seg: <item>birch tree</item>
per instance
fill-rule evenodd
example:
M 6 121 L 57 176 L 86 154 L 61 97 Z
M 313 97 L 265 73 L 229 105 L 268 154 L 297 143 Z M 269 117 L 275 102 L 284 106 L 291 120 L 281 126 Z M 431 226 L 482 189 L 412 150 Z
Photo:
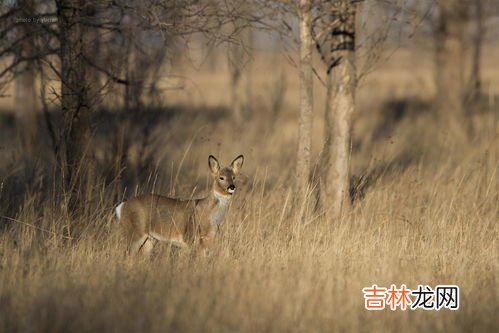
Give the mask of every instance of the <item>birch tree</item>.
M 351 129 L 351 120 L 355 105 L 356 70 L 355 63 L 355 22 L 357 1 L 347 0 L 334 0 L 320 3 L 317 9 L 318 15 L 314 22 L 314 37 L 316 45 L 327 68 L 328 82 L 330 86 L 327 110 L 325 114 L 325 135 L 324 144 L 320 160 L 320 203 L 322 208 L 326 210 L 329 216 L 334 219 L 338 219 L 350 204 L 349 195 Z
M 313 81 L 312 60 L 313 42 L 311 33 L 312 27 L 312 0 L 300 0 L 298 7 L 299 26 L 300 36 L 300 60 L 299 64 L 300 90 L 300 109 L 298 139 L 298 146 L 296 162 L 296 194 L 303 196 L 308 191 L 311 162 L 311 137 L 312 123 L 313 101 Z

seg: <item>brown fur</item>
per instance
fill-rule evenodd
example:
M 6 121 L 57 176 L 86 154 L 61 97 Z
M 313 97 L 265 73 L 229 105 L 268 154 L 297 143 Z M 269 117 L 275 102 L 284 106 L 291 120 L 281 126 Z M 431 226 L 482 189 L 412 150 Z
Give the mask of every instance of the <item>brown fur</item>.
M 224 217 L 232 198 L 232 194 L 235 190 L 234 181 L 242 166 L 244 158 L 241 154 L 232 162 L 230 167 L 221 168 L 216 158 L 210 155 L 209 160 L 209 165 L 213 179 L 213 185 L 210 193 L 206 198 L 184 200 L 152 194 L 141 195 L 124 202 L 118 206 L 116 210 L 119 220 L 125 231 L 125 235 L 130 254 L 144 253 L 149 254 L 153 247 L 154 240 L 170 242 L 180 247 L 187 247 L 191 245 L 199 245 L 203 252 L 206 252 L 209 243 L 217 233 L 218 227 Z

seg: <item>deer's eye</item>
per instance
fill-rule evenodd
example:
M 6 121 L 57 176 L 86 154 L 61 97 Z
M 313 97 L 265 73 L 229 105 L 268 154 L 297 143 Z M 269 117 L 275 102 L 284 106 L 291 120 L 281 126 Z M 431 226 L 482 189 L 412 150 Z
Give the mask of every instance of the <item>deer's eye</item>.
M 235 180 L 235 176 L 232 176 L 232 180 Z
M 219 179 L 223 181 L 224 179 L 225 181 L 225 177 L 219 177 Z

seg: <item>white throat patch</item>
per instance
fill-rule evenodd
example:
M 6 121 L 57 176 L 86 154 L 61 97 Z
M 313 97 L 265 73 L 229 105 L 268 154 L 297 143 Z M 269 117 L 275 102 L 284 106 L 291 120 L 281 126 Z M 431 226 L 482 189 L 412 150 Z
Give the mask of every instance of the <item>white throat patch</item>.
M 223 195 L 218 192 L 214 191 L 214 195 L 217 200 L 218 200 L 219 204 L 224 205 L 225 205 L 229 204 L 231 200 L 231 196 Z
M 219 225 L 223 219 L 227 211 L 231 201 L 231 197 L 222 195 L 217 192 L 214 192 L 214 195 L 217 200 L 217 204 L 214 208 L 210 215 L 210 223 L 215 226 Z

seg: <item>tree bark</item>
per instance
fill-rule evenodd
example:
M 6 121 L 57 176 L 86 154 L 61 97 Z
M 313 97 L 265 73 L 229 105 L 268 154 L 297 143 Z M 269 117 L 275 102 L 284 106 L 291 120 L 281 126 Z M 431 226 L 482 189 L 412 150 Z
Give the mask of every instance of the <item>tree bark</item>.
M 325 164 L 323 168 L 324 175 L 321 182 L 321 206 L 329 211 L 331 218 L 335 219 L 340 217 L 343 211 L 349 207 L 350 203 L 349 195 L 350 163 L 351 123 L 352 116 L 355 106 L 355 86 L 356 76 L 354 51 L 339 51 L 341 60 L 333 71 L 333 81 L 332 85 L 328 111 L 325 116 L 326 130 L 326 137 L 323 152 L 324 156 L 323 160 Z
M 36 75 L 33 63 L 26 63 L 24 68 L 16 79 L 15 88 L 15 92 L 16 106 L 18 110 L 17 116 L 18 120 L 18 129 L 22 147 L 25 158 L 32 159 L 35 155 L 37 151 L 37 134 L 38 130 L 37 113 L 37 106 L 36 79 Z
M 242 80 L 244 61 L 243 35 L 242 28 L 242 24 L 241 20 L 236 18 L 234 22 L 234 32 L 233 38 L 235 41 L 229 43 L 228 48 L 228 54 L 230 77 L 230 102 L 236 125 L 241 125 L 243 120 L 243 103 L 242 92 L 243 88 L 242 84 Z
M 36 73 L 35 64 L 31 61 L 23 62 L 23 66 L 16 78 L 15 85 L 15 99 L 16 103 L 18 124 L 17 126 L 22 147 L 25 159 L 33 159 L 37 151 L 37 135 L 38 129 L 37 112 Z M 20 56 L 28 58 L 34 55 L 33 38 L 28 37 L 19 45 L 19 52 Z M 22 10 L 24 17 L 33 17 L 35 13 L 34 5 L 32 0 L 19 1 L 19 6 Z M 35 32 L 31 23 L 25 23 L 20 26 L 19 34 L 23 36 L 33 36 Z
M 85 74 L 84 51 L 83 39 L 84 35 L 82 16 L 84 0 L 61 0 L 57 2 L 60 30 L 61 87 L 61 105 L 64 121 L 59 159 L 63 182 L 68 196 L 68 205 L 69 211 L 74 212 L 88 197 L 90 188 L 88 182 L 93 180 L 94 170 L 91 146 L 89 148 L 91 108 L 88 102 L 87 90 Z
M 355 58 L 355 35 L 356 4 L 348 0 L 336 2 L 334 9 L 335 17 L 342 17 L 335 26 L 331 27 L 333 31 L 328 31 L 329 38 L 326 50 L 330 50 L 331 55 L 323 54 L 323 59 L 327 59 L 328 70 L 327 93 L 327 103 L 325 115 L 325 138 L 320 163 L 320 205 L 330 219 L 335 220 L 341 217 L 344 212 L 350 208 L 349 190 L 350 186 L 350 156 L 352 116 L 355 106 L 356 73 Z
M 296 161 L 296 194 L 298 199 L 303 199 L 309 188 L 311 148 L 311 138 L 313 105 L 313 83 L 312 60 L 313 41 L 311 34 L 312 25 L 311 0 L 300 0 L 299 6 L 300 50 L 300 108 L 298 138 L 298 145 Z
M 472 2 L 473 10 L 473 17 L 472 21 L 473 25 L 472 46 L 473 46 L 472 53 L 472 60 L 470 78 L 470 100 L 472 101 L 476 100 L 479 96 L 481 91 L 481 64 L 482 46 L 484 31 L 482 9 L 482 0 L 475 0 Z
M 465 118 L 463 100 L 464 102 L 464 74 L 465 70 L 464 61 L 464 50 L 463 46 L 464 30 L 467 6 L 466 1 L 458 0 L 441 0 L 439 3 L 439 10 L 438 25 L 435 33 L 436 51 L 435 65 L 436 77 L 436 86 L 437 90 L 436 103 L 437 114 L 441 126 L 451 132 L 452 136 L 464 138 L 467 134 L 467 123 Z
M 254 37 L 254 33 L 252 27 L 247 27 L 243 32 L 243 39 L 247 54 L 243 69 L 244 71 L 244 78 L 245 82 L 244 89 L 244 111 L 247 117 L 251 117 L 252 110 L 251 108 L 252 102 L 251 104 L 253 94 L 252 87 L 252 65 L 253 59 Z

